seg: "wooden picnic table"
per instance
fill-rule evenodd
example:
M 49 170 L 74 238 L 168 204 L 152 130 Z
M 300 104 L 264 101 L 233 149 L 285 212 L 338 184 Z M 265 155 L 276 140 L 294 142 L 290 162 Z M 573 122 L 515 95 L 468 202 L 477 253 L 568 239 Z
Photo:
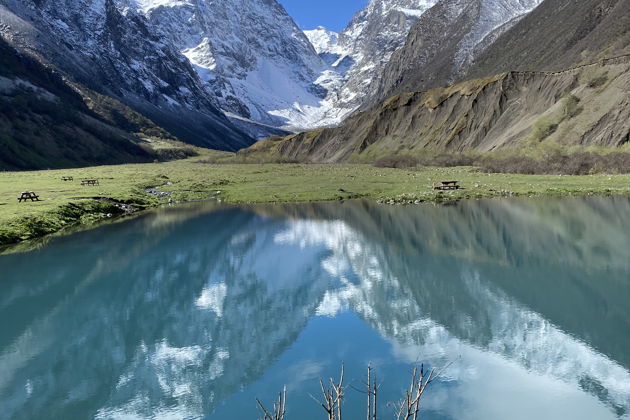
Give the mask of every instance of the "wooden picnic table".
M 40 201 L 38 195 L 31 191 L 24 191 L 26 192 L 22 192 L 20 197 L 18 199 L 19 202 L 25 201 L 29 199 L 32 201 Z
M 98 179 L 84 179 L 81 181 L 81 185 L 89 185 L 93 186 L 100 185 Z
M 60 179 L 63 181 L 73 181 L 74 178 L 71 176 L 64 176 Z
M 460 184 L 459 186 L 459 181 L 442 181 L 441 184 L 442 185 L 434 186 L 434 190 L 457 190 L 461 188 Z

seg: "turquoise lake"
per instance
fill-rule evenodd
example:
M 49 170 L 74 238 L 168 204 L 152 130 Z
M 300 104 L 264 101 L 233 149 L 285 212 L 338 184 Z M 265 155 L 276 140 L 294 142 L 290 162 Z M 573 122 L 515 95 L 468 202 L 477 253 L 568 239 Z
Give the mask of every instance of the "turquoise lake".
M 630 197 L 464 200 L 454 205 L 388 206 L 359 201 L 238 207 L 207 203 L 160 210 L 137 218 L 50 240 L 37 250 L 0 256 L 0 419 L 259 419 L 256 397 L 270 406 L 282 387 L 287 386 L 287 420 L 325 419 L 325 414 L 312 397 L 320 398 L 319 379 L 338 375 L 342 362 L 346 372 L 345 420 L 365 419 L 365 396 L 357 391 L 371 362 L 379 381 L 380 420 L 394 419 L 392 403 L 403 397 L 414 364 L 447 369 L 423 396 L 421 420 L 587 420 L 630 419 Z

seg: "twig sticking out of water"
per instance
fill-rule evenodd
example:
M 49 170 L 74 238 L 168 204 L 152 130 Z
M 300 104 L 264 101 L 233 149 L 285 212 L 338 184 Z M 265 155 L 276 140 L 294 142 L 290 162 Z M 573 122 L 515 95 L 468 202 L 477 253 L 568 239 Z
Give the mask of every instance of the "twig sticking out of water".
M 314 398 L 322 407 L 326 413 L 328 420 L 342 420 L 342 409 L 341 404 L 344 397 L 343 383 L 344 381 L 344 366 L 342 363 L 340 378 L 338 382 L 335 382 L 331 377 L 329 381 L 330 385 L 325 389 L 323 380 L 320 380 L 320 386 L 323 397 L 323 403 Z
M 376 376 L 372 374 L 372 368 L 371 364 L 368 364 L 367 373 L 367 382 L 365 383 L 367 391 L 366 390 L 367 398 L 367 420 L 377 420 L 377 395 L 378 387 L 377 385 Z
M 358 389 L 353 386 L 351 387 L 356 391 L 365 394 L 367 397 L 367 411 L 366 420 L 377 420 L 377 399 L 378 387 L 376 377 L 373 372 L 372 364 L 368 364 L 367 371 L 367 381 L 363 383 L 365 390 Z
M 419 415 L 422 397 L 429 386 L 440 377 L 448 365 L 438 371 L 434 367 L 427 371 L 425 371 L 423 363 L 418 370 L 417 366 L 413 368 L 411 382 L 409 388 L 406 392 L 406 396 L 395 405 L 396 420 L 417 420 Z
M 410 386 L 405 392 L 405 397 L 397 403 L 393 403 L 396 420 L 418 420 L 420 411 L 422 397 L 430 385 L 440 377 L 450 364 L 439 370 L 432 368 L 426 371 L 423 363 L 418 367 L 413 367 Z M 323 400 L 319 400 L 311 395 L 314 401 L 324 409 L 328 420 L 342 420 L 342 402 L 344 398 L 344 383 L 345 369 L 342 363 L 339 381 L 329 378 L 329 385 L 325 388 L 323 379 L 319 381 Z M 365 390 L 357 389 L 350 385 L 355 390 L 367 395 L 367 415 L 366 420 L 377 420 L 377 398 L 379 386 L 370 363 L 367 369 L 367 381 L 363 382 Z M 285 387 L 274 404 L 273 412 L 269 412 L 264 406 L 259 399 L 255 400 L 264 416 L 258 420 L 284 420 L 286 412 L 286 395 L 287 391 Z
M 263 412 L 263 417 L 259 420 L 284 420 L 286 412 L 286 385 L 282 391 L 283 392 L 279 393 L 278 400 L 274 404 L 272 414 L 267 410 L 258 398 L 256 399 L 259 409 Z

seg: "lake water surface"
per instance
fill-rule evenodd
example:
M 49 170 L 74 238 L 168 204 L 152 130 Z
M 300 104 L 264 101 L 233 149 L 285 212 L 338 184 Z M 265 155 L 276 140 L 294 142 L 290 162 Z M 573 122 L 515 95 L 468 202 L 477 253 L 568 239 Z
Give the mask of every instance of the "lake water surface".
M 343 361 L 346 371 L 345 420 L 364 419 L 364 396 L 352 389 L 361 385 L 367 363 L 373 363 L 380 385 L 381 419 L 394 419 L 389 402 L 401 398 L 414 362 L 436 367 L 450 365 L 424 397 L 422 419 L 493 420 L 583 420 L 630 419 L 630 199 L 626 198 L 470 200 L 452 206 L 385 206 L 362 202 L 329 203 L 239 208 L 204 204 L 160 211 L 135 219 L 56 239 L 34 252 L 0 256 L 0 419 L 258 419 L 255 397 L 269 404 L 286 384 L 288 391 L 288 420 L 324 419 L 323 410 L 309 396 L 319 397 L 318 379 L 337 375 Z

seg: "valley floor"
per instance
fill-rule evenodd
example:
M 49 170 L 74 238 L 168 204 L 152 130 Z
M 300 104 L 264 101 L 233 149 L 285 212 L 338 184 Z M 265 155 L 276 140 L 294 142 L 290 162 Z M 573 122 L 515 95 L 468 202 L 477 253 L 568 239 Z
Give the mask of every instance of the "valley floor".
M 407 204 L 425 202 L 446 202 L 460 199 L 498 196 L 543 195 L 630 194 L 630 175 L 600 175 L 578 176 L 487 174 L 470 167 L 449 168 L 421 167 L 411 170 L 379 168 L 363 164 L 217 164 L 215 151 L 190 159 L 165 163 L 120 165 L 61 170 L 50 170 L 26 172 L 0 172 L 0 246 L 45 236 L 73 226 L 90 226 L 100 221 L 171 203 L 216 198 L 229 203 L 260 203 L 338 200 L 365 198 L 389 204 Z M 463 190 L 447 192 L 435 192 L 432 187 L 441 181 L 459 180 Z M 35 191 L 43 201 L 17 203 L 21 191 Z M 97 186 L 81 186 L 82 178 L 97 178 L 101 183 Z M 74 181 L 61 181 L 62 176 L 72 176 Z

